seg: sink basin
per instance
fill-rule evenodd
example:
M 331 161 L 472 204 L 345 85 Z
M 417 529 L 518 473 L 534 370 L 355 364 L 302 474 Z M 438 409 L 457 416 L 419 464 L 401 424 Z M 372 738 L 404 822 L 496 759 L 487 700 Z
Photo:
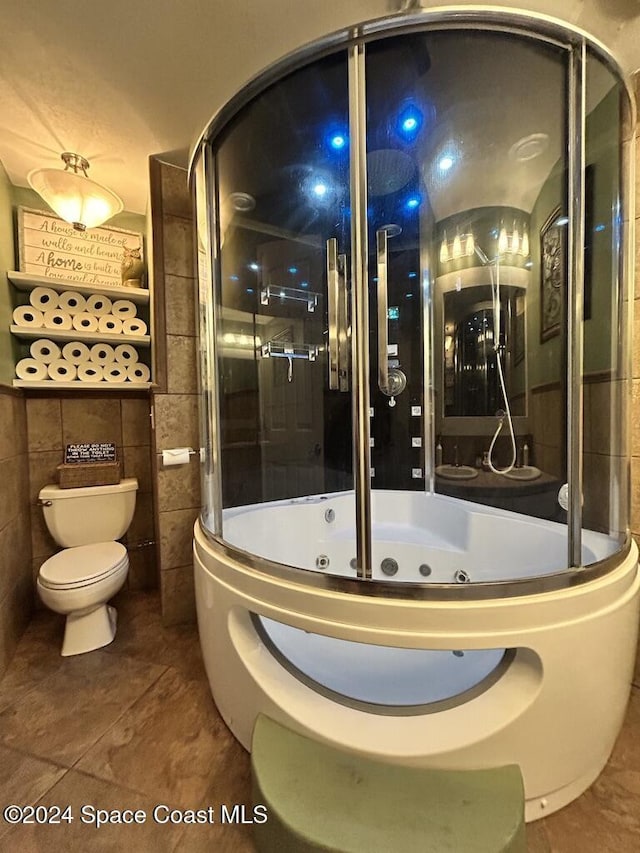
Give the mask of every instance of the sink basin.
M 464 465 L 459 465 L 445 464 L 436 467 L 435 471 L 436 475 L 440 476 L 447 479 L 458 480 L 468 480 L 473 479 L 478 476 L 478 471 L 474 468 Z
M 528 481 L 536 479 L 541 475 L 541 470 L 534 466 L 521 466 L 523 467 L 513 469 L 509 472 L 502 475 L 510 479 L 524 481 Z

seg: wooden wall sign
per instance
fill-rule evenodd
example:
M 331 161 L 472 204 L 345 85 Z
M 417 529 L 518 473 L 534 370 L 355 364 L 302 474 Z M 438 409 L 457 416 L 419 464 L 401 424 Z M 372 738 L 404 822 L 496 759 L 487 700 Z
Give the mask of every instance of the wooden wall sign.
M 18 207 L 18 230 L 19 268 L 21 272 L 88 285 L 103 286 L 120 286 L 125 250 L 138 250 L 143 258 L 143 237 L 141 233 L 110 227 L 101 227 L 89 229 L 83 232 L 74 230 L 73 226 L 53 214 L 24 207 Z

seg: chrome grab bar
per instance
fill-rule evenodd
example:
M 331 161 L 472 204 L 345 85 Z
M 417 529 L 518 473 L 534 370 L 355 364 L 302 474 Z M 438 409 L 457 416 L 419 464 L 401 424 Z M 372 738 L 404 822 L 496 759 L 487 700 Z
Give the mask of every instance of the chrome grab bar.
M 383 228 L 376 231 L 377 259 L 377 303 L 378 325 L 378 384 L 380 391 L 386 395 L 391 396 L 389 385 L 388 346 L 388 308 L 387 285 L 387 244 L 388 240 L 387 231 Z
M 329 390 L 349 391 L 348 361 L 349 357 L 348 322 L 348 313 L 346 279 L 346 255 L 342 254 L 338 255 L 336 238 L 329 238 L 327 242 L 328 319 L 329 329 L 328 342 Z

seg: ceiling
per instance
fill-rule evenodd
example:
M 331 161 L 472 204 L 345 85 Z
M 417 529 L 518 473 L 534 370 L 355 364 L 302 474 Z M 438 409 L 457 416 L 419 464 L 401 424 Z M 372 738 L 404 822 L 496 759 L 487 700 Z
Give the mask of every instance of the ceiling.
M 402 6 L 435 8 L 439 4 L 407 0 L 232 0 L 111 0 L 107 3 L 79 3 L 75 0 L 43 0 L 29 5 L 22 0 L 3 0 L 0 16 L 0 158 L 13 184 L 26 187 L 28 171 L 47 165 L 61 165 L 60 152 L 70 149 L 91 161 L 89 176 L 117 191 L 129 211 L 144 213 L 148 204 L 148 156 L 162 154 L 168 161 L 186 164 L 188 151 L 211 116 L 249 79 L 282 56 L 311 41 L 354 24 L 394 13 Z M 640 0 L 564 0 L 562 18 L 594 34 L 611 49 L 629 74 L 640 66 Z M 551 16 L 559 14 L 557 0 L 505 1 L 497 5 L 531 9 Z

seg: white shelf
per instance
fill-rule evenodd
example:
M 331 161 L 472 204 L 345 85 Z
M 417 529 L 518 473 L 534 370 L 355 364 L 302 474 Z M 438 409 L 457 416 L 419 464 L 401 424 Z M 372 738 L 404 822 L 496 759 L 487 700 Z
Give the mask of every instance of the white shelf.
M 148 304 L 150 298 L 149 289 L 118 286 L 102 285 L 88 285 L 80 283 L 14 271 L 8 271 L 7 275 L 9 279 L 18 290 L 29 292 L 38 286 L 49 287 L 57 291 L 64 291 L 71 290 L 84 295 L 91 295 L 96 294 L 108 296 L 113 299 L 127 299 L 137 304 Z
M 109 382 L 105 381 L 93 382 L 83 382 L 79 380 L 66 381 L 44 380 L 29 380 L 13 379 L 13 387 L 37 390 L 37 389 L 56 390 L 103 390 L 147 390 L 154 384 L 150 382 Z
M 26 327 L 11 325 L 10 332 L 18 338 L 29 340 L 42 338 L 54 341 L 73 341 L 99 343 L 109 343 L 115 346 L 125 343 L 149 348 L 151 339 L 149 335 L 131 335 L 102 333 L 98 332 L 79 331 L 74 329 L 66 330 Z

